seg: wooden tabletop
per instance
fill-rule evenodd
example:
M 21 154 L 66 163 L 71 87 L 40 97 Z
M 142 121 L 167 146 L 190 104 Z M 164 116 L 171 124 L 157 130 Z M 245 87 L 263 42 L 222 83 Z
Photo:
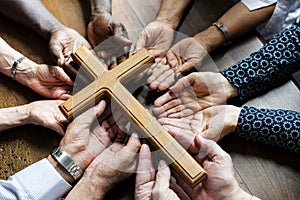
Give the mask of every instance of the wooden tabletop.
M 300 199 L 300 161 L 297 155 L 281 149 L 242 140 L 228 135 L 218 143 L 232 156 L 236 176 L 241 185 L 246 191 L 263 199 L 283 199 L 296 200 Z M 58 144 L 61 138 L 57 133 L 43 127 L 31 125 L 26 125 L 8 130 L 0 133 L 0 175 L 2 179 L 7 179 L 10 175 L 47 156 L 52 149 Z M 39 63 L 55 64 L 48 50 L 48 42 L 31 30 L 0 15 L 0 36 L 16 49 L 29 58 Z M 139 32 L 150 22 L 154 19 L 160 5 L 160 0 L 113 0 L 113 15 L 125 24 L 131 40 L 135 41 Z M 223 1 L 222 6 L 218 0 L 204 1 L 195 1 L 191 6 L 179 28 L 179 32 L 190 36 L 207 27 L 219 17 L 231 4 L 227 1 Z M 76 30 L 85 37 L 85 29 L 89 14 L 85 1 L 73 0 L 42 0 L 47 8 L 64 24 Z M 296 86 L 290 81 L 284 85 L 269 92 L 262 96 L 248 102 L 246 104 L 260 107 L 290 109 L 300 111 L 300 93 Z M 262 46 L 262 43 L 252 32 L 229 46 L 225 46 L 212 53 L 213 62 L 220 69 L 227 67 L 258 49 Z M 14 81 L 10 78 L 0 74 L 0 107 L 2 108 L 26 104 L 33 101 L 45 99 L 29 89 Z M 130 178 L 114 188 L 112 192 L 107 195 L 106 199 L 132 199 L 134 190 L 134 178 Z

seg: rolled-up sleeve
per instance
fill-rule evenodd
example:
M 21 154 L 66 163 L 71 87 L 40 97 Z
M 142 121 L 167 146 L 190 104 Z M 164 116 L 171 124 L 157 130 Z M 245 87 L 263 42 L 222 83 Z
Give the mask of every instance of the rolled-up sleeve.
M 277 0 L 241 0 L 241 1 L 250 11 L 258 9 L 269 6 L 277 2 Z
M 12 176 L 7 180 L 0 180 L 0 200 L 16 200 L 23 199 L 21 200 L 33 199 L 50 200 L 59 199 L 70 190 L 72 186 L 65 181 L 49 162 L 46 158 L 40 161 L 31 165 Z

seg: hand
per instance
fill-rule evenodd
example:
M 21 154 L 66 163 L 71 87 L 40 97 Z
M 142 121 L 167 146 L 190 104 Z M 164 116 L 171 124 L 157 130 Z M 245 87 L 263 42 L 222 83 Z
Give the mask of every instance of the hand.
M 213 140 L 218 141 L 228 134 L 232 132 L 236 129 L 241 108 L 229 105 L 222 105 L 218 106 L 213 106 L 197 112 L 192 115 L 186 116 L 181 118 L 177 118 L 167 117 L 159 118 L 158 121 L 164 128 L 185 147 L 190 149 L 191 152 L 196 153 L 198 150 L 195 145 L 194 141 L 194 137 L 201 134 L 205 138 Z
M 60 143 L 60 147 L 67 152 L 80 167 L 85 170 L 92 160 L 102 152 L 110 142 L 110 137 L 108 136 L 112 134 L 107 131 L 112 129 L 105 128 L 100 126 L 97 118 L 104 112 L 105 106 L 105 101 L 100 101 L 100 103 L 93 108 L 89 109 L 84 113 L 75 118 L 73 122 L 68 126 L 65 135 Z
M 78 199 L 83 197 L 83 196 L 87 199 L 102 199 L 109 190 L 118 183 L 129 177 L 136 169 L 136 154 L 140 148 L 140 144 L 139 139 L 135 133 L 129 138 L 127 145 L 115 142 L 101 153 L 100 155 L 96 157 L 88 167 L 80 181 L 76 185 L 73 189 L 68 195 L 66 199 Z
M 128 38 L 128 34 L 124 25 L 116 19 L 113 18 L 111 14 L 107 11 L 103 11 L 100 13 L 94 14 L 91 18 L 87 28 L 87 33 L 88 39 L 92 46 L 100 57 L 104 59 L 108 65 L 113 66 L 120 63 L 126 59 L 130 48 L 131 42 Z
M 151 74 L 147 81 L 150 85 L 150 88 L 153 90 L 157 89 L 161 90 L 165 90 L 171 86 L 175 81 L 177 79 L 184 73 L 190 72 L 194 69 L 199 68 L 200 64 L 207 53 L 202 47 L 195 39 L 190 37 L 191 38 L 186 38 L 182 40 L 176 44 L 170 49 L 168 51 L 166 55 L 165 63 L 160 62 L 160 63 L 152 67 L 148 70 L 147 74 Z M 166 64 L 161 66 L 160 64 Z
M 65 128 L 64 126 L 68 121 L 60 110 L 58 106 L 65 101 L 57 100 L 45 100 L 43 101 L 36 101 L 26 105 L 22 106 L 24 108 L 24 112 L 29 116 L 28 119 L 28 123 L 32 123 L 32 124 L 44 126 L 44 127 L 49 128 L 57 132 L 62 135 L 64 135 Z
M 143 144 L 140 151 L 139 157 L 139 161 L 136 178 L 135 193 L 135 199 L 138 200 L 157 199 L 155 200 L 163 199 L 161 200 L 168 199 L 179 199 L 175 192 L 169 188 L 171 175 L 170 170 L 165 161 L 161 160 L 158 165 L 158 171 L 155 175 L 155 171 L 152 165 L 151 158 L 151 153 L 149 147 L 145 144 Z
M 28 59 L 26 59 L 18 65 L 18 70 L 16 76 L 16 80 L 23 84 L 27 86 L 39 94 L 45 97 L 64 100 L 69 98 L 70 96 L 69 92 L 72 88 L 73 83 L 69 76 L 67 75 L 61 67 L 42 64 L 39 65 Z
M 147 25 L 144 29 L 139 35 L 138 40 L 136 43 L 135 48 L 135 52 L 143 48 L 144 48 L 148 49 L 151 54 L 156 58 L 158 58 L 157 62 L 166 55 L 167 52 L 171 46 L 171 45 L 173 41 L 173 37 L 174 31 L 170 25 L 166 23 L 158 22 L 154 21 Z
M 201 152 L 197 158 L 202 167 L 207 171 L 208 175 L 207 179 L 203 180 L 200 184 L 193 188 L 190 188 L 183 180 L 180 176 L 176 176 L 178 184 L 180 185 L 189 196 L 193 200 L 203 199 L 214 200 L 218 199 L 227 200 L 244 200 L 251 199 L 251 195 L 241 189 L 234 175 L 233 166 L 232 161 L 230 155 L 223 151 L 219 145 L 213 141 L 205 139 L 200 136 L 195 138 L 195 142 Z
M 84 46 L 88 48 L 89 49 L 91 49 L 91 47 L 84 37 L 82 37 L 79 33 L 74 30 L 70 28 L 65 27 L 62 29 L 56 30 L 56 31 L 52 33 L 51 38 L 49 43 L 49 47 L 54 56 L 57 58 L 57 62 L 59 66 L 63 66 L 69 63 L 71 58 L 70 55 L 80 47 Z
M 211 106 L 218 105 L 223 103 L 230 98 L 237 96 L 237 91 L 236 87 L 230 84 L 224 76 L 219 73 L 209 72 L 197 72 L 189 75 L 178 80 L 176 84 L 170 88 L 170 91 L 158 98 L 154 103 L 158 107 L 153 109 L 154 113 L 159 116 L 174 115 L 171 117 L 180 117 L 189 115 L 206 108 Z M 185 110 L 185 112 L 181 111 Z
M 170 85 L 170 84 L 175 82 L 176 78 L 177 78 L 175 70 L 168 65 L 166 61 L 166 58 L 164 58 L 158 63 L 156 63 L 152 65 L 143 72 L 144 74 L 140 74 L 140 76 L 144 76 L 144 75 L 145 73 L 148 77 L 147 82 L 148 83 L 151 90 L 157 90 L 163 91 L 167 89 Z
M 191 70 L 191 68 L 199 66 L 203 59 L 208 53 L 205 50 L 194 38 L 190 37 L 191 38 L 186 38 L 182 40 L 177 43 L 168 51 L 166 56 L 168 62 L 171 67 L 176 69 L 177 74 L 185 72 Z

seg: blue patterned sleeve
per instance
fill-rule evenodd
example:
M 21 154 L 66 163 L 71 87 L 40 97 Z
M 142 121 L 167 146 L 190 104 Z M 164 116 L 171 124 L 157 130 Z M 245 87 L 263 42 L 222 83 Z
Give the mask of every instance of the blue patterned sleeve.
M 256 142 L 256 141 L 275 146 L 282 147 L 289 150 L 293 152 L 300 153 L 300 113 L 293 111 L 285 110 L 263 109 L 259 109 L 252 107 L 248 106 L 244 106 L 241 111 L 240 116 L 239 114 L 238 124 L 234 134 L 239 137 Z
M 239 96 L 242 101 L 246 101 L 259 95 L 273 88 L 282 84 L 291 78 L 289 76 L 300 68 L 300 26 L 296 24 L 278 34 L 268 41 L 259 51 L 252 53 L 249 57 L 226 69 L 219 72 L 226 77 L 229 82 L 237 87 Z

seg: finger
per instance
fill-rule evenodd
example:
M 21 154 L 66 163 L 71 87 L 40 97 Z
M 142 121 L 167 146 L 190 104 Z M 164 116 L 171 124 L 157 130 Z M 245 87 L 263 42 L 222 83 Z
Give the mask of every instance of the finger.
M 69 85 L 73 85 L 73 81 L 71 79 L 65 72 L 63 69 L 63 68 L 56 66 L 54 66 L 53 69 L 55 76 L 60 80 L 65 83 Z
M 227 154 L 217 143 L 212 140 L 207 139 L 203 138 L 199 133 L 195 138 L 194 141 L 197 148 L 199 149 L 198 158 L 202 159 L 206 157 L 210 158 L 208 159 L 213 159 L 214 156 L 222 154 L 221 155 Z
M 177 68 L 177 72 L 176 70 L 177 73 L 182 73 L 187 72 L 194 68 L 195 67 L 192 63 L 188 62 L 184 63 L 181 67 Z
M 176 183 L 176 179 L 172 176 L 171 177 L 170 188 L 176 193 L 181 200 L 191 200 L 191 199 L 188 195 L 183 189 L 183 188 Z
M 193 190 L 187 183 L 176 171 L 172 170 L 172 175 L 175 177 L 178 184 L 183 190 L 185 193 L 189 195 L 193 193 Z M 190 195 L 189 197 L 192 199 L 192 198 Z
M 69 90 L 65 90 L 65 93 L 62 94 L 57 98 L 61 100 L 66 100 L 68 99 L 73 95 L 67 94 Z
M 165 117 L 169 115 L 170 114 L 174 113 L 172 109 L 174 108 L 178 109 L 182 108 L 181 104 L 181 100 L 179 99 L 171 99 L 173 95 L 173 94 L 168 92 L 160 97 L 158 97 L 162 99 L 156 99 L 159 101 L 163 101 L 163 103 L 166 102 L 166 103 L 160 106 L 153 108 L 153 110 L 152 110 L 154 114 L 159 115 L 159 117 Z M 168 101 L 163 99 L 170 99 L 169 103 Z M 158 103 L 161 104 L 161 102 Z M 172 111 L 169 111 L 170 110 Z
M 156 107 L 162 106 L 168 102 L 176 98 L 177 97 L 174 93 L 169 91 L 170 92 L 168 92 L 160 97 L 156 99 L 154 103 Z M 171 104 L 170 102 L 170 106 L 174 103 L 173 101 Z M 176 106 L 178 105 L 178 101 L 175 105 Z M 168 107 L 167 105 L 166 107 Z
M 136 186 L 142 185 L 153 180 L 152 178 L 151 173 L 153 173 L 152 168 L 153 170 L 151 159 L 151 153 L 148 145 L 147 144 L 143 144 L 141 147 L 139 155 L 139 159 L 137 171 L 136 180 Z
M 166 57 L 169 65 L 173 68 L 177 68 L 179 63 L 179 60 L 177 59 L 178 57 L 177 58 L 176 53 L 173 53 L 171 50 L 167 52 Z
M 155 64 L 154 72 L 153 70 L 152 74 L 147 81 L 149 82 L 147 83 L 150 83 L 159 77 L 164 74 L 164 72 L 171 70 L 170 69 L 168 65 L 164 65 L 158 64 L 156 66 Z M 169 73 L 171 72 L 167 72 Z
M 99 102 L 95 107 L 91 108 L 82 114 L 78 116 L 75 120 L 76 120 L 76 122 L 82 123 L 89 127 L 96 118 L 97 118 L 104 112 L 106 104 L 104 100 L 103 100 Z
M 155 184 L 153 189 L 152 194 L 153 199 L 161 199 L 164 195 L 166 191 L 168 191 L 170 183 L 170 170 L 167 164 L 164 160 L 160 160 L 158 166 L 158 171 L 156 175 L 156 179 Z
M 184 77 L 178 80 L 176 84 L 170 88 L 171 91 L 175 93 L 178 92 L 182 91 L 185 88 L 191 87 L 191 86 L 194 82 L 195 80 L 193 76 L 192 75 L 192 74 L 189 75 Z
M 174 73 L 164 79 L 164 81 L 161 81 L 163 82 L 159 85 L 158 89 L 161 91 L 167 90 L 175 81 L 175 75 Z
M 52 46 L 50 42 L 50 48 L 53 54 L 57 59 L 57 63 L 59 66 L 63 66 L 65 64 L 65 60 L 63 52 L 63 48 L 60 44 L 56 43 L 53 43 Z
M 164 125 L 163 127 L 166 129 L 169 134 L 173 137 L 186 149 L 194 150 L 196 148 L 194 143 L 194 139 L 195 135 L 194 134 L 191 130 L 185 129 L 180 128 L 171 126 L 169 125 Z
M 115 67 L 116 65 L 117 67 L 117 57 L 116 56 L 112 56 L 110 61 L 106 61 L 108 62 L 107 65 L 109 65 L 110 70 L 111 69 Z
M 140 50 L 145 47 L 146 47 L 146 38 L 147 38 L 145 33 L 143 32 L 141 32 L 135 45 L 134 49 L 134 53 Z
M 115 35 L 114 36 L 115 41 L 119 44 L 117 45 L 124 46 L 130 46 L 132 43 L 129 39 L 122 35 L 124 34 L 122 32 L 121 34 L 119 33 Z
M 119 156 L 121 164 L 122 163 L 127 163 L 133 161 L 136 154 L 140 148 L 141 145 L 137 134 L 135 133 L 133 133 L 129 139 L 128 143 L 126 145 L 120 152 L 120 156 Z
M 165 70 L 164 73 L 160 74 L 157 78 L 156 81 L 161 82 L 159 83 L 163 83 L 167 81 L 167 79 L 171 77 L 172 78 L 174 78 L 175 74 L 173 70 L 169 68 Z
M 65 126 L 64 128 L 63 124 L 58 124 L 57 126 L 53 127 L 52 128 L 52 129 L 61 135 L 64 136 L 65 132 Z

